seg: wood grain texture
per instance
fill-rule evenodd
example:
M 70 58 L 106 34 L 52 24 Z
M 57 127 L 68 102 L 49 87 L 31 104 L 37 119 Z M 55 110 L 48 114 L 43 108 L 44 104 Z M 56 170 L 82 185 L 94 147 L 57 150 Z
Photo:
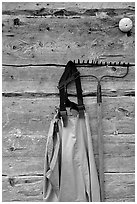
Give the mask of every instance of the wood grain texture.
M 59 93 L 57 86 L 60 78 L 64 70 L 64 66 L 63 68 L 51 67 L 42 67 L 36 66 L 38 67 L 3 67 L 2 73 L 3 75 L 2 80 L 3 78 L 3 84 L 2 88 L 4 93 L 9 93 L 13 92 L 18 93 L 32 93 L 30 92 L 35 93 L 58 94 L 58 91 Z M 129 94 L 133 95 L 134 94 L 135 86 L 134 88 L 135 80 L 135 74 L 134 76 L 135 71 L 134 67 L 130 67 L 128 76 L 123 79 L 106 78 L 101 82 L 102 88 L 102 94 L 106 96 L 121 96 Z M 126 68 L 123 68 L 117 67 L 117 70 L 113 69 L 113 67 L 105 68 L 100 67 L 98 68 L 79 68 L 79 70 L 82 76 L 91 74 L 100 77 L 104 75 L 120 76 L 124 75 L 125 72 L 126 74 Z M 94 78 L 90 77 L 88 78 L 81 78 L 82 83 L 83 95 L 96 95 L 97 85 L 97 83 Z M 71 94 L 75 94 L 75 88 L 73 82 L 69 87 L 69 91 Z
M 33 165 L 33 161 L 37 161 L 32 157 L 42 157 L 41 162 L 38 158 L 38 164 L 34 165 L 34 168 L 37 172 L 37 168 L 42 169 L 43 160 L 46 141 L 49 125 L 54 113 L 54 108 L 57 104 L 59 98 L 47 98 L 29 99 L 12 98 L 14 97 L 8 98 L 4 97 L 3 102 L 3 156 L 5 157 L 4 174 L 6 170 L 10 172 L 7 167 L 9 160 L 10 159 L 6 160 L 6 157 L 15 157 L 14 161 L 12 161 L 12 166 L 15 165 L 13 169 L 16 173 L 24 171 L 29 171 Z M 123 97 L 123 100 L 120 96 L 121 101 L 120 102 L 117 96 L 116 98 L 105 98 L 103 105 L 103 133 L 106 134 L 105 150 L 106 158 L 105 164 L 107 171 L 115 172 L 118 171 L 122 171 L 127 172 L 134 171 L 134 135 L 132 135 L 134 126 L 134 97 L 132 105 L 130 97 Z M 89 113 L 91 130 L 92 132 L 94 143 L 95 154 L 97 154 L 97 125 L 96 100 L 88 97 L 83 99 L 85 99 L 85 103 L 87 107 L 87 112 Z M 19 167 L 19 162 L 22 162 L 21 169 Z M 111 133 L 113 136 L 109 137 Z M 121 135 L 122 133 L 127 135 Z M 40 167 L 38 166 L 40 161 Z M 27 169 L 25 170 L 25 164 Z M 19 157 L 19 160 L 16 158 Z
M 93 60 L 119 62 L 119 61 L 135 63 L 135 2 L 2 2 L 2 60 L 3 64 L 16 64 L 20 65 L 25 64 L 52 63 L 65 64 L 70 60 Z M 42 197 L 43 173 L 45 148 L 50 121 L 53 117 L 55 110 L 55 106 L 59 106 L 58 82 L 64 70 L 64 67 L 50 67 L 32 66 L 26 67 L 2 66 L 2 90 L 3 94 L 2 105 L 2 125 L 3 131 L 2 144 L 3 164 L 2 168 L 3 180 L 3 201 L 7 202 L 20 201 L 25 202 L 29 201 L 42 202 Z M 102 117 L 104 145 L 105 194 L 105 202 L 135 202 L 135 136 L 135 67 L 131 67 L 128 76 L 123 79 L 104 79 L 102 82 L 102 93 L 103 97 L 102 110 Z M 95 158 L 98 170 L 97 114 L 96 93 L 97 83 L 92 79 L 88 79 L 82 78 L 82 83 L 84 102 L 89 115 Z M 99 67 L 93 69 L 79 68 L 81 75 L 92 74 L 99 76 L 106 74 L 117 75 L 122 75 L 126 68 L 105 67 L 103 69 Z M 133 22 L 133 26 L 130 35 L 121 32 L 118 27 L 119 20 L 124 17 L 129 17 Z M 76 101 L 76 94 L 74 85 L 69 85 L 69 96 L 72 101 Z
M 108 8 L 112 9 L 112 8 L 117 10 L 118 9 L 135 9 L 135 3 L 133 2 L 97 2 L 70 2 L 72 3 L 68 2 L 15 2 L 17 3 L 11 2 L 3 2 L 2 6 L 2 10 L 4 11 L 21 10 L 27 10 L 25 9 L 32 10 L 36 10 L 43 7 L 45 8 L 46 7 L 50 9 L 57 9 L 66 8 L 66 9 L 70 8 L 71 10 L 88 9 L 96 9 L 94 8 L 101 9 Z
M 48 128 L 50 123 L 50 121 L 55 113 L 55 107 L 59 105 L 59 97 L 31 98 L 3 97 L 3 132 L 10 132 L 14 134 L 14 129 L 20 129 L 21 134 L 36 134 L 36 132 L 39 134 L 43 133 L 48 132 Z M 119 97 L 103 97 L 102 113 L 103 125 L 104 134 L 134 134 L 134 120 L 135 116 L 134 111 L 135 107 L 134 106 L 134 97 L 123 97 L 117 98 Z M 93 135 L 97 135 L 97 109 L 96 98 L 88 97 L 84 97 L 84 101 L 88 115 L 89 114 L 90 119 L 90 123 Z M 77 99 L 71 97 L 73 102 Z
M 19 156 L 26 157 L 44 157 L 46 141 L 47 137 L 47 133 L 43 134 L 44 135 L 36 134 L 30 135 L 22 134 L 19 129 L 14 129 L 14 131 L 13 131 L 8 134 L 3 133 L 3 156 L 6 157 L 15 157 Z M 108 157 L 133 157 L 135 152 L 134 148 L 135 136 L 131 134 L 121 134 L 119 135 L 104 135 L 104 154 Z M 97 143 L 97 135 L 92 135 L 94 154 L 96 155 L 98 154 Z
M 2 185 L 3 189 L 3 202 L 9 202 L 20 201 L 24 202 L 28 201 L 33 202 L 42 202 L 42 191 L 43 183 L 42 185 L 43 179 L 43 177 L 41 176 L 33 176 L 29 177 L 25 176 L 26 177 L 5 177 L 4 176 Z
M 23 202 L 29 201 L 33 201 L 38 202 L 42 201 L 43 180 L 43 176 L 26 176 L 18 177 L 14 176 L 12 177 L 3 177 L 3 184 L 2 182 L 3 188 L 3 201 L 8 201 L 12 202 L 17 201 L 25 201 Z M 114 202 L 118 200 L 122 202 L 130 202 L 128 201 L 134 202 L 134 194 L 135 196 L 134 187 L 134 174 L 127 174 L 123 175 L 117 174 L 105 174 L 105 201 L 108 202 Z
M 16 157 L 3 157 L 3 175 L 17 176 L 20 175 L 40 175 L 43 173 L 44 161 L 43 157 L 25 157 L 20 156 Z M 105 172 L 118 173 L 134 173 L 135 169 L 135 164 L 134 166 L 135 160 L 134 156 L 129 155 L 128 157 L 126 156 L 122 156 L 118 155 L 118 156 L 113 155 L 109 156 L 106 154 L 104 157 L 104 170 Z M 98 158 L 96 155 L 96 160 L 97 170 L 98 168 Z M 133 146 L 132 149 L 134 148 Z
M 44 164 L 43 166 L 44 159 L 46 139 L 44 136 L 40 139 L 41 138 L 35 137 L 30 139 L 28 135 L 28 139 L 27 137 L 21 138 L 23 139 L 12 138 L 12 142 L 9 138 L 8 142 L 3 141 L 3 174 L 6 175 L 16 175 L 41 174 L 43 171 Z M 120 136 L 116 138 L 114 144 L 113 141 L 115 139 L 109 140 L 111 139 L 107 136 L 103 136 L 105 137 L 104 146 L 104 164 L 105 172 L 133 172 L 135 171 L 134 158 L 135 151 L 134 140 L 134 135 L 130 136 L 132 135 L 127 136 L 123 135 L 123 142 Z M 96 159 L 97 169 L 98 167 L 98 159 L 97 140 L 97 136 L 93 138 L 94 148 L 94 152 Z M 9 144 L 5 144 L 6 142 Z
M 37 63 L 47 62 L 66 63 L 69 59 L 75 60 L 79 58 L 83 60 L 84 59 L 101 59 L 115 61 L 119 61 L 120 60 L 130 62 L 134 62 L 134 50 L 135 44 L 134 33 L 134 25 L 132 31 L 132 35 L 129 37 L 118 29 L 118 23 L 121 18 L 125 16 L 125 14 L 133 20 L 133 26 L 134 24 L 134 10 L 127 6 L 127 10 L 118 10 L 119 12 L 111 16 L 110 13 L 99 11 L 94 11 L 94 15 L 89 14 L 89 15 L 82 14 L 79 18 L 71 18 L 71 13 L 68 17 L 62 10 L 56 15 L 51 16 L 44 18 L 34 18 L 33 14 L 32 18 L 28 18 L 24 10 L 20 11 L 18 13 L 18 17 L 21 23 L 17 26 L 14 25 L 14 21 L 15 17 L 14 12 L 18 9 L 14 9 L 13 14 L 7 15 L 3 15 L 3 63 L 19 63 L 17 64 L 34 62 Z M 19 16 L 20 12 L 25 14 Z M 92 2 L 89 8 L 93 5 Z

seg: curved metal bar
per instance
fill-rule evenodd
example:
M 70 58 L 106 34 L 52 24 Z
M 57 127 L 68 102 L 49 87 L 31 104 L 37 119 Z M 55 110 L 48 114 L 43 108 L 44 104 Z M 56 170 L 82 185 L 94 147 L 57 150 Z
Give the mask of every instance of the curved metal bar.
M 100 81 L 99 78 L 94 75 L 81 75 L 80 77 L 82 78 L 91 77 L 95 78 L 98 82 Z
M 114 78 L 124 78 L 126 75 L 127 77 L 127 75 L 129 72 L 129 65 L 127 65 L 127 69 L 125 74 L 121 76 L 113 75 L 105 75 L 100 78 L 100 82 L 103 78 L 109 77 Z
M 64 82 L 61 86 L 57 86 L 58 89 L 62 89 L 65 85 L 66 86 L 71 82 L 75 80 L 78 76 L 76 76 L 76 78 L 74 73 L 71 78 L 68 79 L 70 80 L 66 80 L 65 83 Z M 97 81 L 98 83 L 100 81 L 99 78 L 98 78 L 94 75 L 80 75 L 80 78 L 84 78 L 91 77 L 95 78 Z
M 124 78 L 126 75 L 127 77 L 127 75 L 129 72 L 129 66 L 127 66 L 127 69 L 125 74 L 121 76 L 119 76 L 113 75 L 115 76 L 111 75 L 105 75 L 100 78 L 96 77 L 98 76 L 92 75 L 82 75 L 79 77 L 84 78 L 92 77 L 96 79 L 99 84 L 101 82 L 103 78 L 109 77 L 114 78 Z M 65 80 L 67 81 L 62 85 L 57 87 L 57 88 L 61 89 L 65 86 L 66 86 L 71 82 L 75 80 L 78 76 L 75 77 L 75 74 L 73 75 L 72 76 L 69 80 Z

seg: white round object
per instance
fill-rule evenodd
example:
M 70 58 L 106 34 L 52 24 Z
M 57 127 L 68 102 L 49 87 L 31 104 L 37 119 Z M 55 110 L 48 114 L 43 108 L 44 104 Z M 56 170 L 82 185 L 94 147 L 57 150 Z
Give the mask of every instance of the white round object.
M 130 18 L 124 18 L 120 20 L 119 23 L 119 29 L 123 32 L 127 32 L 131 30 L 133 25 L 132 26 L 132 22 Z

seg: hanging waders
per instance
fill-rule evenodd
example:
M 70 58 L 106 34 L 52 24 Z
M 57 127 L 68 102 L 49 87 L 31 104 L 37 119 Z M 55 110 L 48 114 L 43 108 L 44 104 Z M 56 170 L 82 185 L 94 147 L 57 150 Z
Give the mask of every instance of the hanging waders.
M 66 87 L 60 88 L 60 118 L 56 114 L 51 122 L 49 130 L 48 135 L 46 146 L 44 166 L 44 182 L 43 195 L 44 201 L 49 202 L 100 202 L 100 190 L 97 172 L 95 162 L 92 143 L 91 135 L 88 116 L 85 110 L 83 103 L 82 92 L 80 78 L 79 73 L 75 80 L 78 102 L 78 112 L 77 116 L 69 115 L 67 114 L 66 105 L 65 101 L 67 97 Z M 74 66 L 73 62 L 69 62 L 69 66 Z

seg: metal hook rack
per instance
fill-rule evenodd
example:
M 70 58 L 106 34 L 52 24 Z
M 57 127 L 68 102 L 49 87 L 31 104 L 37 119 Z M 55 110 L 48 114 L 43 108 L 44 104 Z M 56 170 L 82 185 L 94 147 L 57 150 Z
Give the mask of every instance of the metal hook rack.
M 135 66 L 135 64 L 133 63 L 117 62 L 119 63 L 115 62 L 105 62 L 96 60 L 92 60 L 91 63 L 88 59 L 85 63 L 85 60 L 84 60 L 81 62 L 78 58 L 77 63 L 75 60 L 73 61 L 77 67 L 96 67 L 100 66 L 98 67 L 103 66 L 118 66 L 125 67 L 130 66 L 128 67 L 133 66 Z
M 92 77 L 96 79 L 98 83 L 97 88 L 97 103 L 98 103 L 102 102 L 102 98 L 101 85 L 101 81 L 105 78 L 123 78 L 127 76 L 129 72 L 129 66 L 133 66 L 131 64 L 127 63 L 128 64 L 124 63 L 123 64 L 117 63 L 119 64 L 113 63 L 114 64 L 112 65 L 112 63 L 109 63 L 109 65 L 106 63 L 104 63 L 106 64 L 101 66 L 119 66 L 126 67 L 127 69 L 126 68 L 126 73 L 120 76 L 114 75 L 104 75 L 99 78 L 97 76 L 93 75 L 81 75 L 82 78 L 88 77 Z M 99 63 L 98 66 L 100 66 Z
M 80 75 L 81 78 L 92 77 L 96 79 L 98 83 L 99 86 L 100 84 L 104 77 L 105 78 L 110 78 L 108 77 L 115 78 L 124 78 L 129 72 L 129 67 L 134 66 L 136 65 L 133 63 L 127 63 L 123 62 L 125 63 L 120 62 L 116 63 L 117 62 L 103 62 L 93 61 L 93 59 L 90 63 L 88 59 L 87 62 L 80 62 L 79 58 L 77 63 L 76 61 L 75 63 L 75 59 L 74 62 L 76 67 L 105 67 L 103 66 L 111 67 L 115 66 L 120 67 L 126 67 L 127 69 L 126 68 L 126 73 L 121 76 L 115 75 L 107 75 L 101 76 L 99 79 L 97 76 L 90 74 L 92 75 Z M 77 73 L 74 74 L 60 86 L 57 87 L 60 89 L 67 85 L 72 81 L 74 81 L 77 77 Z

